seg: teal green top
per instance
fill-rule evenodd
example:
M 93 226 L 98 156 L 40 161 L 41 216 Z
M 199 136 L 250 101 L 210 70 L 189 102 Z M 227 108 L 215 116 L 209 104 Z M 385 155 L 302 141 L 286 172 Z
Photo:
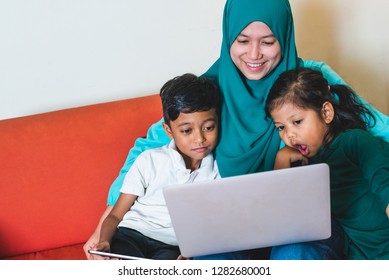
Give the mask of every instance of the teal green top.
M 244 174 L 272 169 L 276 152 L 283 145 L 276 130 L 270 119 L 266 117 L 264 108 L 267 95 L 273 83 L 280 73 L 286 70 L 302 66 L 322 71 L 329 84 L 345 83 L 327 64 L 311 61 L 303 61 L 298 57 L 295 45 L 293 18 L 288 0 L 227 0 L 224 11 L 223 22 L 223 38 L 220 57 L 204 75 L 211 77 L 217 81 L 221 89 L 222 96 L 221 133 L 219 144 L 216 150 L 216 157 L 222 177 Z M 261 21 L 267 24 L 280 43 L 283 58 L 278 66 L 266 77 L 257 81 L 251 81 L 244 78 L 234 65 L 229 55 L 230 46 L 240 32 L 252 21 Z M 170 141 L 162 127 L 162 120 L 150 127 L 146 138 L 138 139 L 131 150 L 119 175 L 112 185 L 109 193 L 108 204 L 115 205 L 125 175 L 137 156 L 144 150 L 162 146 Z M 371 131 L 389 141 L 389 118 L 373 109 L 373 111 L 377 118 L 377 124 Z
M 339 221 L 346 234 L 346 256 L 351 259 L 389 259 L 389 219 L 385 212 L 389 202 L 389 144 L 365 131 L 354 129 L 342 133 L 333 140 L 328 150 L 321 149 L 318 155 L 310 159 L 310 163 L 327 163 L 330 168 L 331 200 L 331 208 L 334 218 Z

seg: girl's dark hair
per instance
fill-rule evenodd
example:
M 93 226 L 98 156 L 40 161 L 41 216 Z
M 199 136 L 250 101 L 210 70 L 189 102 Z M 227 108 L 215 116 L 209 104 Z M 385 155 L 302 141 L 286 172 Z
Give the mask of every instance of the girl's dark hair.
M 164 120 L 167 125 L 170 125 L 170 121 L 176 120 L 181 112 L 184 113 L 189 113 L 206 111 L 212 109 L 216 110 L 218 116 L 220 112 L 220 95 L 218 86 L 210 79 L 205 77 L 198 77 L 193 74 L 188 73 L 177 77 L 170 80 L 161 88 L 160 95 L 162 102 Z
M 266 112 L 270 117 L 270 112 L 282 104 L 290 102 L 302 108 L 312 109 L 322 118 L 322 107 L 325 102 L 330 102 L 334 109 L 334 117 L 324 138 L 324 143 L 329 145 L 329 140 L 346 130 L 359 128 L 364 130 L 375 125 L 375 117 L 368 108 L 361 103 L 358 97 L 350 87 L 343 85 L 328 85 L 328 81 L 325 79 L 320 71 L 304 68 L 299 68 L 287 71 L 281 74 L 276 81 L 271 89 L 266 102 Z

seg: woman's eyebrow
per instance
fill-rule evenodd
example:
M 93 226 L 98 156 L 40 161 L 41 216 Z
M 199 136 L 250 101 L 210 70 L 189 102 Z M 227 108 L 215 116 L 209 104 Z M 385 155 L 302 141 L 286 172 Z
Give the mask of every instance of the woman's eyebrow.
M 273 34 L 267 34 L 269 35 L 265 35 L 259 38 L 262 38 L 260 39 L 269 38 L 275 38 L 275 35 Z M 241 33 L 237 36 L 240 37 L 246 37 L 244 38 L 250 37 L 250 36 L 243 33 Z

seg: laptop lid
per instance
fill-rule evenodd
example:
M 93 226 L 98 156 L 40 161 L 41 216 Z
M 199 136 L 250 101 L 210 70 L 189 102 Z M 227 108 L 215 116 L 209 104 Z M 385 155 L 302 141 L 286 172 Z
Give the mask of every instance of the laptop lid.
M 164 189 L 164 195 L 182 255 L 186 257 L 202 256 L 212 254 L 258 248 L 330 238 L 331 232 L 329 167 L 325 164 L 311 165 L 231 177 L 214 180 L 169 186 Z

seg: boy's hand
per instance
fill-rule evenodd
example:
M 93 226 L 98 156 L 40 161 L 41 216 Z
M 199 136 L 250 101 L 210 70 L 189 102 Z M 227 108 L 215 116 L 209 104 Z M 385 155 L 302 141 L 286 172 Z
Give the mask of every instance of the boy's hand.
M 389 219 L 389 203 L 386 209 L 386 213 Z
M 91 250 L 93 250 L 106 252 L 110 252 L 110 245 L 108 241 L 98 242 L 93 248 L 92 246 Z M 106 260 L 110 259 L 109 257 L 99 256 L 101 255 L 90 254 L 90 258 L 88 259 L 97 260 Z
M 83 249 L 87 259 L 92 260 L 94 259 L 94 255 L 89 254 L 88 250 L 92 250 L 95 246 L 96 244 L 99 240 L 99 235 L 98 233 L 94 233 L 88 240 L 85 244 L 84 243 Z
M 275 160 L 274 169 L 278 169 L 289 168 L 293 162 L 300 161 L 302 162 L 302 166 L 308 164 L 308 158 L 307 158 L 301 154 L 298 150 L 290 147 L 289 146 L 285 146 L 285 147 L 278 151 L 277 155 Z

